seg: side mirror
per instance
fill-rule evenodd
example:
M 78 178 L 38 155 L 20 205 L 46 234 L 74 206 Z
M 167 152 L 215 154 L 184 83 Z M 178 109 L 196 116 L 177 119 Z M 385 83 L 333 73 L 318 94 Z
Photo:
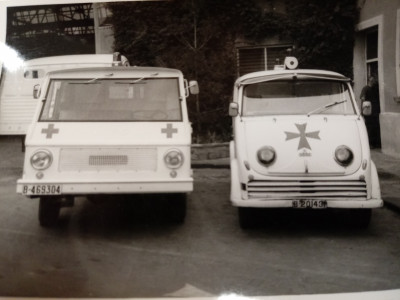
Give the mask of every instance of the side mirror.
M 37 84 L 35 86 L 34 84 L 33 91 L 33 97 L 34 99 L 38 99 L 40 95 L 40 86 L 41 85 Z
M 231 102 L 229 105 L 229 116 L 234 117 L 236 117 L 238 114 L 239 113 L 238 108 L 238 103 L 234 102 Z
M 364 101 L 362 104 L 362 114 L 365 116 L 370 116 L 372 112 L 372 106 L 370 101 Z
M 197 81 L 190 81 L 188 86 L 191 94 L 195 95 L 199 94 L 199 86 Z

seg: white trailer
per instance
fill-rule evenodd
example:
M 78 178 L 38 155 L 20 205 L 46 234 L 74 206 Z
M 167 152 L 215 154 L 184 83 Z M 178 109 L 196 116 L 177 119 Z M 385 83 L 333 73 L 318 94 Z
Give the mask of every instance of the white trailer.
M 117 52 L 113 54 L 99 54 L 71 55 L 47 57 L 25 61 L 21 67 L 14 71 L 4 69 L 1 77 L 0 92 L 0 135 L 25 135 L 29 124 L 31 123 L 38 100 L 33 98 L 33 87 L 42 83 L 44 76 L 51 71 L 75 68 L 102 67 L 109 67 L 115 65 L 122 65 L 129 66 L 129 62 L 124 56 L 120 57 Z

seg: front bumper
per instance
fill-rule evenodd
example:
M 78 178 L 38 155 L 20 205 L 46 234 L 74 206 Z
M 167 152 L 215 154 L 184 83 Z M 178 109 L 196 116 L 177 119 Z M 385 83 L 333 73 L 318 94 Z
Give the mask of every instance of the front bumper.
M 383 201 L 381 197 L 379 181 L 375 165 L 371 161 L 371 177 L 366 180 L 362 180 L 357 176 L 340 177 L 297 178 L 267 177 L 251 182 L 241 183 L 239 169 L 237 160 L 231 158 L 231 192 L 230 199 L 233 206 L 241 207 L 270 208 L 294 208 L 299 207 L 299 201 L 309 201 L 313 203 L 312 208 L 375 208 L 383 207 Z
M 232 205 L 240 207 L 245 207 L 268 208 L 293 208 L 293 200 L 282 200 L 260 199 L 254 199 L 248 200 L 236 199 L 232 197 L 231 199 Z M 383 206 L 383 199 L 354 200 L 350 199 L 342 199 L 340 200 L 322 200 L 326 202 L 326 208 L 342 208 L 346 209 L 355 208 L 378 208 Z M 314 201 L 317 199 L 313 199 Z
M 151 193 L 183 193 L 193 191 L 193 178 L 184 178 L 182 179 L 178 179 L 166 181 L 145 181 L 125 182 L 117 181 L 113 182 L 109 181 L 96 181 L 74 182 L 70 181 L 66 182 L 54 181 L 31 181 L 21 179 L 17 181 L 17 193 L 29 196 L 58 195 L 76 195 L 99 194 Z M 32 194 L 32 187 L 35 187 Z M 57 187 L 60 187 L 58 191 Z

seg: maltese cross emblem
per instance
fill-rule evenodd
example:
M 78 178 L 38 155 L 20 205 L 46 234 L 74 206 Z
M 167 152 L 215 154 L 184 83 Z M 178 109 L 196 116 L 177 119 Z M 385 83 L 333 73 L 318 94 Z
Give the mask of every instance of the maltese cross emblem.
M 299 141 L 298 150 L 305 148 L 311 150 L 311 148 L 307 138 L 317 139 L 320 140 L 319 133 L 321 131 L 306 132 L 306 129 L 307 123 L 303 123 L 305 124 L 295 124 L 295 125 L 299 131 L 299 133 L 287 132 L 285 130 L 286 137 L 286 141 L 291 140 L 296 138 L 300 138 Z

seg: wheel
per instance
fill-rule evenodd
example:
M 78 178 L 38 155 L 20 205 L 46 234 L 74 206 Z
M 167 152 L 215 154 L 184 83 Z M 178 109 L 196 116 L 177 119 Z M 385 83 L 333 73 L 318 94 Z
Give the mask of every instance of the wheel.
M 238 207 L 239 224 L 242 229 L 249 229 L 253 228 L 257 225 L 257 221 L 255 217 L 255 208 L 243 207 Z
M 364 229 L 368 228 L 371 218 L 372 213 L 372 209 L 353 209 L 351 213 L 351 225 L 352 225 L 357 228 Z
M 42 197 L 40 198 L 39 207 L 39 222 L 41 226 L 46 227 L 51 227 L 57 224 L 58 219 L 61 205 L 60 204 L 59 199 L 56 197 Z
M 186 215 L 186 211 L 187 195 L 183 193 L 181 194 L 174 194 L 168 195 L 168 202 L 169 212 L 171 220 L 175 223 L 180 224 L 184 223 L 184 222 Z

